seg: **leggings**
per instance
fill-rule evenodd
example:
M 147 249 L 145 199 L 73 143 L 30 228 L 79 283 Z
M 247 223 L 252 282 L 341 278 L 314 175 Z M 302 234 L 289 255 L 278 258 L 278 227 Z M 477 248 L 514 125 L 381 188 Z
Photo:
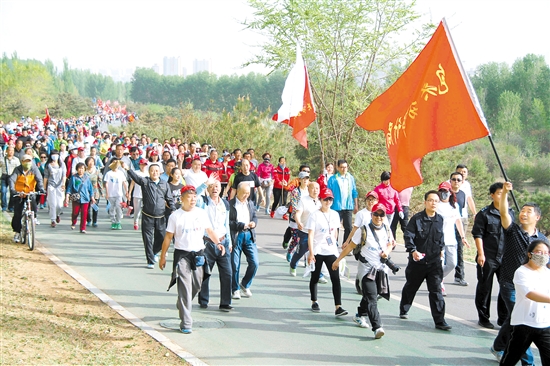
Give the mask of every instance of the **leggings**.
M 329 273 L 332 285 L 332 289 L 334 301 L 335 306 L 341 305 L 341 286 L 339 272 L 332 269 L 332 265 L 337 258 L 335 255 L 315 255 L 315 269 L 311 275 L 309 287 L 310 287 L 311 301 L 317 301 L 317 288 L 323 263 L 325 263 Z

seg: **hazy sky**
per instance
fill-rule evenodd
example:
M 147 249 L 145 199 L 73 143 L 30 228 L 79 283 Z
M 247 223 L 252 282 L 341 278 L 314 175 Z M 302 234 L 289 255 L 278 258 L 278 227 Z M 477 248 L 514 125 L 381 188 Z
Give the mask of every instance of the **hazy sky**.
M 240 65 L 252 57 L 261 38 L 253 32 L 244 30 L 239 21 L 251 16 L 252 12 L 244 0 L 181 0 L 177 1 L 159 0 L 93 0 L 0 0 L 0 51 L 10 55 L 16 50 L 20 58 L 51 59 L 60 68 L 63 58 L 68 58 L 70 67 L 95 70 L 117 68 L 151 67 L 154 63 L 161 65 L 163 56 L 182 56 L 183 65 L 191 73 L 193 59 L 211 59 L 214 73 L 219 75 L 264 70 L 258 67 L 241 70 Z M 528 53 L 542 54 L 550 64 L 550 0 L 417 0 L 417 11 L 436 24 L 445 16 L 459 54 L 466 68 L 471 70 L 480 64 L 493 61 L 510 63 Z

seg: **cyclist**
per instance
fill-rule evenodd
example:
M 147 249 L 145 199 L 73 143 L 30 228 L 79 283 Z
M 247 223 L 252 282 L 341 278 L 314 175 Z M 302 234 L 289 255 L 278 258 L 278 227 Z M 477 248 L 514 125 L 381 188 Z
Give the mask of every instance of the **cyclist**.
M 15 168 L 9 180 L 10 191 L 12 195 L 17 195 L 19 192 L 19 197 L 13 197 L 13 205 L 14 211 L 11 225 L 15 234 L 13 240 L 17 243 L 21 241 L 21 222 L 23 211 L 25 207 L 25 197 L 28 193 L 36 191 L 44 194 L 44 189 L 42 176 L 37 167 L 32 164 L 33 157 L 26 154 L 22 156 L 21 165 Z M 34 198 L 31 205 L 33 211 L 36 215 L 37 204 Z

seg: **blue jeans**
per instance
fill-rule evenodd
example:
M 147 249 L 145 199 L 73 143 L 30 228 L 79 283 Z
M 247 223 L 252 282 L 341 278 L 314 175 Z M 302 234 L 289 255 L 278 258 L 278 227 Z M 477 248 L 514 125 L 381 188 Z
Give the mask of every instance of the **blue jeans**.
M 246 257 L 248 265 L 244 276 L 242 280 L 242 286 L 247 289 L 250 287 L 258 268 L 259 264 L 258 252 L 256 244 L 251 239 L 251 233 L 248 231 L 244 232 L 239 232 L 236 239 L 236 243 L 234 243 L 233 250 L 231 254 L 233 274 L 232 291 L 234 292 L 240 289 L 241 283 L 239 280 L 240 267 L 241 263 L 241 253 L 244 253 Z
M 296 269 L 297 263 L 308 250 L 308 233 L 305 233 L 300 230 L 297 229 L 298 247 L 298 248 L 294 253 L 290 262 L 290 266 L 292 269 Z
M 503 282 L 500 285 L 500 293 L 505 303 L 508 312 L 508 316 L 501 327 L 497 336 L 492 347 L 497 351 L 504 351 L 509 343 L 511 337 L 512 327 L 510 323 L 512 311 L 515 304 L 515 288 L 513 283 Z M 521 358 L 521 365 L 534 365 L 534 358 L 531 350 L 529 347 Z
M 9 200 L 8 193 L 9 190 L 7 181 L 5 180 L 1 180 L 1 185 L 0 198 L 2 211 L 6 211 L 8 207 Z

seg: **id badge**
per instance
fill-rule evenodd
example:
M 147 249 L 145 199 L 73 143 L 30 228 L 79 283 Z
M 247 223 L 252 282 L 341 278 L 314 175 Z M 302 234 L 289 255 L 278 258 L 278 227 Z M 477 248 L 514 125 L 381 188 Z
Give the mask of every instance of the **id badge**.
M 332 245 L 333 243 L 332 238 L 329 236 L 327 236 L 326 240 L 328 244 L 328 245 Z

